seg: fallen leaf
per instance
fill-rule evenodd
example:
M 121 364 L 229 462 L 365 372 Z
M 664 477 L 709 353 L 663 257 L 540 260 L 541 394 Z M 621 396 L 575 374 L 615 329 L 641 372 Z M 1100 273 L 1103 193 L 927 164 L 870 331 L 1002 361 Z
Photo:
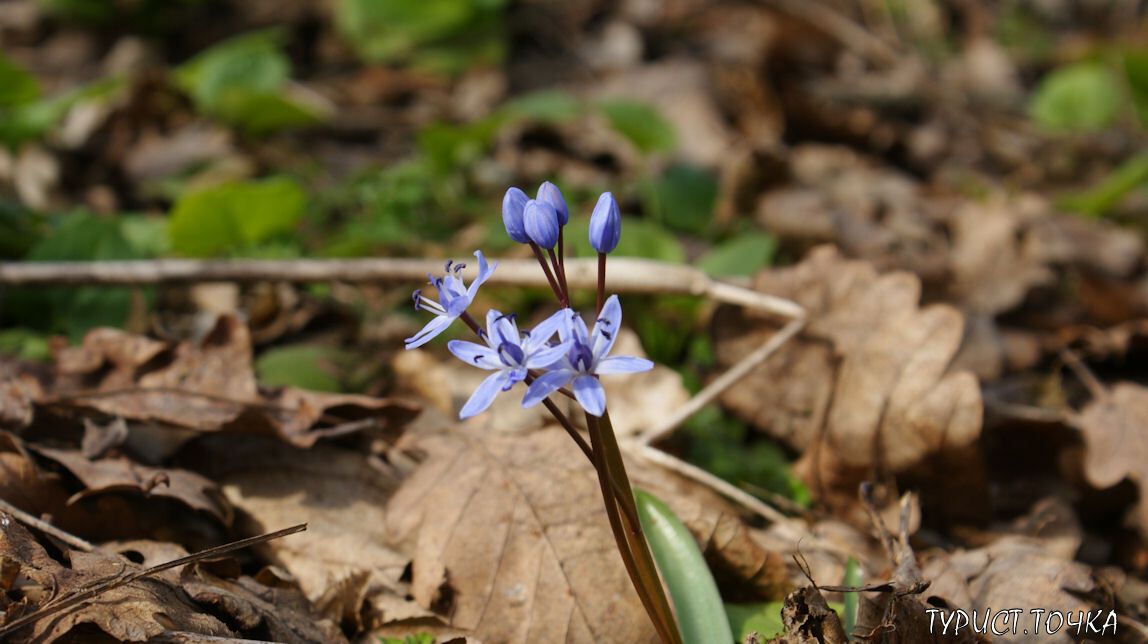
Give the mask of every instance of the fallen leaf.
M 559 427 L 519 436 L 492 435 L 476 441 L 457 434 L 421 437 L 416 446 L 430 457 L 408 478 L 387 505 L 387 541 L 412 550 L 412 592 L 427 609 L 433 599 L 451 626 L 464 630 L 482 641 L 519 642 L 552 641 L 581 642 L 654 642 L 655 633 L 626 574 L 607 523 L 592 468 Z
M 243 635 L 250 638 L 268 639 L 286 644 L 337 643 L 347 642 L 346 637 L 332 621 L 322 618 L 299 590 L 292 588 L 273 588 L 265 586 L 248 576 L 226 579 L 214 575 L 200 564 L 186 566 L 181 576 L 181 586 L 195 602 L 213 608 Z
M 49 410 L 93 410 L 130 420 L 162 423 L 203 431 L 232 431 L 270 434 L 300 446 L 309 446 L 322 437 L 372 426 L 394 430 L 416 415 L 418 407 L 408 401 L 347 394 L 327 394 L 286 387 L 268 391 L 261 390 L 253 374 L 251 340 L 247 328 L 232 316 L 220 316 L 199 344 L 170 344 L 108 328 L 95 329 L 86 334 L 80 347 L 63 347 L 55 353 L 55 379 L 35 401 Z
M 138 464 L 123 456 L 93 460 L 87 459 L 81 452 L 32 445 L 33 450 L 65 467 L 84 484 L 85 489 L 73 495 L 67 502 L 71 504 L 88 497 L 113 492 L 129 492 L 143 495 L 174 499 L 194 509 L 211 515 L 228 525 L 231 519 L 231 509 L 219 494 L 218 488 L 214 482 L 196 473 L 176 468 L 156 468 Z
M 783 346 L 778 353 L 723 395 L 722 401 L 740 415 L 798 450 L 806 451 L 823 421 L 828 443 L 844 466 L 867 467 L 879 464 L 901 471 L 940 451 L 972 445 L 980 433 L 983 405 L 977 380 L 970 372 L 947 370 L 963 337 L 962 314 L 946 304 L 934 304 L 919 309 L 920 282 L 912 273 L 896 272 L 880 275 L 869 263 L 844 259 L 835 248 L 821 246 L 795 267 L 760 272 L 754 285 L 758 290 L 793 299 L 807 309 L 810 321 L 802 337 Z M 728 311 L 715 320 L 719 366 L 728 367 L 776 332 L 750 314 Z
M 188 445 L 179 457 L 180 462 L 199 463 L 201 471 L 217 481 L 229 501 L 240 511 L 242 528 L 253 535 L 296 523 L 308 523 L 308 530 L 289 539 L 273 541 L 265 545 L 270 557 L 290 573 L 311 601 L 332 593 L 333 588 L 358 575 L 368 575 L 366 600 L 375 606 L 372 612 L 381 619 L 392 619 L 385 594 L 396 588 L 410 558 L 387 546 L 389 515 L 384 507 L 399 483 L 397 475 L 377 466 L 359 453 L 323 444 L 305 451 L 264 437 L 219 435 L 204 437 Z
M 178 586 L 162 576 L 151 576 L 113 588 L 82 604 L 40 620 L 10 635 L 8 640 L 14 643 L 35 642 L 42 644 L 58 641 L 92 641 L 98 637 L 109 637 L 119 641 L 140 642 L 172 629 L 220 637 L 235 637 L 234 633 L 221 621 L 205 613 L 189 599 Z M 26 582 L 21 590 L 9 589 L 22 597 L 6 611 L 6 623 L 37 608 L 38 602 L 34 596 L 47 600 L 132 570 L 132 564 L 116 556 L 98 552 L 68 551 L 68 566 L 52 558 L 30 533 L 7 514 L 0 523 L 0 554 L 6 562 L 16 562 Z
M 1136 520 L 1142 532 L 1148 534 L 1148 464 L 1148 389 L 1137 384 L 1122 382 L 1114 385 L 1108 395 L 1092 401 L 1080 412 L 1078 424 L 1083 434 L 1086 447 L 1084 470 L 1089 482 L 1098 487 L 1109 487 L 1128 477 L 1135 482 L 1140 492 L 1140 500 L 1136 513 Z
M 971 617 L 974 610 L 983 617 L 989 610 L 998 611 L 1004 608 L 1022 608 L 1021 624 L 1032 624 L 1031 609 L 1056 610 L 1066 614 L 1070 611 L 1088 611 L 1093 607 L 1079 598 L 1094 587 L 1093 577 L 1087 566 L 1044 549 L 1039 541 L 1023 537 L 1005 536 L 982 548 L 935 554 L 923 565 L 923 574 L 933 582 L 921 597 L 927 604 L 963 610 Z M 1075 642 L 1067 629 L 1058 634 L 1052 635 L 1042 633 L 1040 641 Z
M 109 450 L 121 444 L 127 439 L 129 432 L 127 425 L 122 417 L 117 417 L 104 425 L 88 418 L 83 419 L 84 432 L 81 444 L 81 454 L 88 459 L 97 459 Z

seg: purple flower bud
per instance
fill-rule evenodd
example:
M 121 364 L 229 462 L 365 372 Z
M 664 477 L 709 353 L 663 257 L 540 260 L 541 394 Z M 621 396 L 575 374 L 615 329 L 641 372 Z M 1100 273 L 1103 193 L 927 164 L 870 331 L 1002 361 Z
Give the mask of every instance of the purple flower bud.
M 536 200 L 543 201 L 549 203 L 556 211 L 558 222 L 560 226 L 565 226 L 569 220 L 569 210 L 564 198 L 557 186 L 549 181 L 545 181 L 540 186 L 537 192 Z
M 516 187 L 511 187 L 506 191 L 502 205 L 502 215 L 505 228 L 510 238 L 519 243 L 527 243 L 531 241 L 524 228 L 524 206 L 529 199 L 523 191 Z
M 536 200 L 528 200 L 525 206 L 523 218 L 525 231 L 529 238 L 541 247 L 547 249 L 553 249 L 557 243 L 560 228 L 556 211 L 548 202 Z
M 616 248 L 620 238 L 621 219 L 618 205 L 612 193 L 604 192 L 600 197 L 591 216 L 589 230 L 589 239 L 594 249 L 600 253 L 610 253 Z

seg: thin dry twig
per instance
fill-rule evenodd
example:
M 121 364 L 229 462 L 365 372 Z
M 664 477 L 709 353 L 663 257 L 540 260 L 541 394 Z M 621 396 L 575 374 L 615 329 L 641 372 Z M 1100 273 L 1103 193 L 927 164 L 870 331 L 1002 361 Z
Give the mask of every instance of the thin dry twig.
M 47 616 L 60 612 L 94 598 L 113 589 L 166 570 L 220 555 L 306 530 L 305 523 L 269 533 L 239 540 L 211 548 L 144 569 L 100 580 L 57 598 L 33 612 L 18 618 L 0 628 L 0 639 Z
M 63 530 L 35 516 L 28 513 L 0 498 L 0 510 L 13 516 L 20 522 L 37 530 L 53 537 L 73 548 L 86 552 L 92 552 L 98 550 L 97 546 L 81 538 Z
M 52 285 L 146 285 L 215 282 L 260 282 L 264 281 L 382 283 L 422 282 L 428 273 L 441 272 L 443 263 L 436 260 L 393 258 L 365 258 L 349 260 L 306 259 L 296 260 L 196 260 L 174 259 L 88 262 L 0 262 L 0 285 L 21 286 Z M 643 259 L 618 257 L 611 259 L 609 285 L 612 292 L 692 294 L 793 318 L 804 317 L 804 309 L 792 301 L 715 280 L 695 267 Z M 501 259 L 497 270 L 491 276 L 489 284 L 548 287 L 545 277 L 539 273 L 537 261 L 524 259 Z M 592 289 L 597 287 L 597 261 L 593 259 L 572 259 L 565 262 L 569 287 Z
M 804 319 L 794 319 L 773 335 L 757 349 L 732 366 L 656 426 L 643 433 L 638 439 L 641 443 L 649 445 L 667 436 L 692 415 L 711 402 L 757 367 L 800 331 L 805 325 Z

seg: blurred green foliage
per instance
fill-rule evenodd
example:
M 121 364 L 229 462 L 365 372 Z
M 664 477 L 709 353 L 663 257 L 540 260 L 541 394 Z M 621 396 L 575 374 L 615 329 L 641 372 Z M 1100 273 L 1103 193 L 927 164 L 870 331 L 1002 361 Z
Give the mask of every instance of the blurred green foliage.
M 673 127 L 656 108 L 646 103 L 625 99 L 611 99 L 599 102 L 597 106 L 615 130 L 624 136 L 640 151 L 647 154 L 672 151 L 676 143 L 676 135 Z
M 434 636 L 428 633 L 421 632 L 406 636 L 403 639 L 390 637 L 379 637 L 380 644 L 434 644 L 435 640 Z
M 746 424 L 716 406 L 704 407 L 684 424 L 684 431 L 692 438 L 686 455 L 690 461 L 736 485 L 746 485 L 773 493 L 789 499 L 802 506 L 808 506 L 812 500 L 810 492 L 791 470 L 788 457 L 781 448 L 770 442 L 750 440 L 749 429 Z
M 281 34 L 275 29 L 246 34 L 227 40 L 197 55 L 173 71 L 176 84 L 190 96 L 199 110 L 240 128 L 253 136 L 278 130 L 302 127 L 320 122 L 326 117 L 320 107 L 291 95 L 289 91 L 290 62 L 282 51 Z
M 5 295 L 5 314 L 15 322 L 31 329 L 65 333 L 75 341 L 88 329 L 97 326 L 122 327 L 132 308 L 132 289 L 119 287 L 58 287 L 54 288 L 15 288 Z M 28 261 L 137 259 L 147 257 L 148 249 L 136 246 L 125 232 L 125 223 L 131 219 L 126 216 L 110 218 L 80 211 L 52 219 L 46 236 L 33 244 L 24 259 Z
M 1045 76 L 1030 97 L 1029 114 L 1037 124 L 1053 132 L 1070 134 L 1103 130 L 1126 121 L 1144 133 L 1148 120 L 1148 48 L 1116 48 L 1095 58 L 1059 67 Z M 1095 217 L 1106 215 L 1118 206 L 1131 192 L 1148 188 L 1148 156 L 1141 153 L 1126 160 L 1090 188 L 1062 196 L 1058 201 L 1060 208 Z
M 1050 130 L 1069 131 L 1098 130 L 1112 125 L 1119 114 L 1122 102 L 1119 79 L 1107 65 L 1099 62 L 1082 62 L 1057 69 L 1043 78 L 1032 96 L 1029 109 L 1032 117 L 1038 124 Z
M 346 373 L 355 361 L 355 355 L 347 351 L 321 344 L 311 343 L 299 343 L 271 348 L 261 354 L 255 361 L 255 373 L 261 383 L 270 386 L 292 386 L 317 391 L 334 392 L 347 391 Z
M 768 233 L 758 230 L 750 230 L 723 242 L 715 245 L 697 260 L 697 267 L 716 277 L 728 277 L 732 276 L 751 277 L 760 269 L 769 265 L 773 260 L 777 247 L 776 239 Z
M 159 34 L 184 26 L 181 20 L 183 10 L 205 4 L 208 0 L 134 0 L 130 3 L 119 0 L 39 0 L 46 10 L 55 17 L 63 20 L 101 26 L 115 23 L 128 24 L 134 32 L 152 34 Z
M 495 64 L 504 57 L 503 18 L 506 0 L 338 0 L 336 24 L 340 32 L 365 61 L 376 63 L 405 63 L 434 72 L 456 74 L 475 64 Z
M 186 256 L 201 257 L 217 255 L 249 253 L 258 246 L 274 238 L 292 232 L 302 215 L 306 198 L 302 187 L 292 179 L 283 176 L 257 181 L 232 182 L 187 193 L 176 202 L 171 213 L 168 228 L 172 251 Z

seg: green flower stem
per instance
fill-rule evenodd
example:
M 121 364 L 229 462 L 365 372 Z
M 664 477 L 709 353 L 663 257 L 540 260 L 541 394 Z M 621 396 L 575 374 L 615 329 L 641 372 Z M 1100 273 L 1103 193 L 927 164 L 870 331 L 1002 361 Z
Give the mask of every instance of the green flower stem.
M 668 644 L 682 644 L 682 639 L 640 524 L 636 504 L 632 493 L 623 495 L 625 500 L 619 500 L 611 494 L 611 481 L 623 490 L 632 490 L 607 410 L 600 419 L 589 414 L 585 414 L 598 464 L 599 479 L 607 509 L 619 548 L 636 589 L 662 640 Z M 619 514 L 617 505 L 623 505 L 625 510 Z

